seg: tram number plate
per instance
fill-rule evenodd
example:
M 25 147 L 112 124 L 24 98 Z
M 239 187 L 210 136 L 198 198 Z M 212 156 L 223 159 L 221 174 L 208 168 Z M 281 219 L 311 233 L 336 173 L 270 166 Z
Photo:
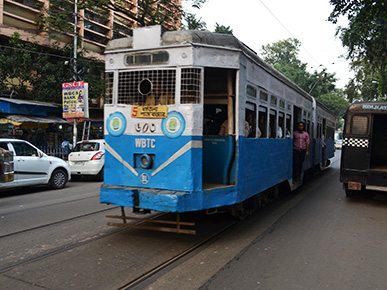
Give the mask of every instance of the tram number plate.
M 357 182 L 348 182 L 348 189 L 351 190 L 356 190 L 360 191 L 361 189 L 361 183 Z

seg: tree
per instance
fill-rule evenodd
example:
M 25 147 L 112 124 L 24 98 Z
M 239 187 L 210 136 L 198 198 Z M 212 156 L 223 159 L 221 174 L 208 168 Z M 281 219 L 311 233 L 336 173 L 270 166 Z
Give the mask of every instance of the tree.
M 55 103 L 62 103 L 61 84 L 70 81 L 72 75 L 68 68 L 63 62 L 69 58 L 64 56 L 69 51 L 64 51 L 64 55 L 60 55 L 58 51 L 52 51 L 42 47 L 35 43 L 22 41 L 19 34 L 15 33 L 9 40 L 9 45 L 5 48 L 0 50 L 0 90 L 11 90 L 19 99 L 34 100 Z M 87 64 L 89 72 L 85 75 L 85 81 L 89 83 L 89 95 L 96 98 L 102 96 L 104 91 L 104 82 L 101 76 L 104 70 L 104 63 L 87 61 Z
M 339 27 L 337 32 L 340 36 L 343 46 L 347 48 L 347 58 L 353 61 L 358 73 L 362 70 L 361 74 L 371 74 L 370 78 L 377 81 L 378 85 L 375 94 L 372 98 L 367 94 L 366 99 L 385 99 L 387 96 L 387 36 L 387 27 L 386 23 L 387 17 L 387 6 L 384 0 L 371 1 L 343 0 L 331 0 L 330 3 L 335 7 L 330 15 L 329 20 L 336 24 L 340 16 L 347 16 L 349 23 L 348 27 Z M 361 91 L 367 90 L 367 88 L 362 88 L 356 77 L 348 83 L 348 88 L 353 94 L 356 89 L 358 95 L 362 96 Z M 366 61 L 370 66 L 363 65 L 359 67 L 358 64 Z M 366 87 L 370 84 L 364 84 Z
M 206 24 L 203 20 L 202 22 L 202 18 L 197 19 L 195 14 L 190 13 L 186 13 L 185 16 L 184 21 L 185 19 L 185 24 L 183 24 L 182 29 L 185 30 L 198 30 L 205 31 L 207 30 L 206 25 Z
M 262 47 L 262 55 L 265 61 L 271 65 L 308 93 L 310 93 L 317 98 L 322 94 L 326 94 L 332 92 L 335 88 L 336 79 L 334 74 L 328 73 L 325 68 L 320 72 L 315 71 L 312 75 L 306 70 L 307 64 L 300 61 L 298 57 L 301 44 L 301 42 L 294 38 L 289 38 Z
M 321 95 L 319 99 L 325 106 L 333 112 L 337 120 L 341 120 L 345 113 L 349 105 L 349 101 L 345 100 L 343 91 L 339 90 L 335 90 L 334 92 L 326 94 Z
M 351 69 L 355 72 L 355 76 L 350 80 L 345 89 L 345 93 L 347 94 L 347 99 L 351 102 L 363 100 L 373 101 L 377 100 L 379 95 L 378 90 L 378 76 L 376 72 L 372 68 L 369 62 L 362 60 L 357 61 L 353 61 L 351 64 Z
M 227 34 L 231 34 L 232 36 L 233 32 L 233 31 L 230 26 L 219 25 L 216 21 L 216 24 L 214 32 L 216 33 Z

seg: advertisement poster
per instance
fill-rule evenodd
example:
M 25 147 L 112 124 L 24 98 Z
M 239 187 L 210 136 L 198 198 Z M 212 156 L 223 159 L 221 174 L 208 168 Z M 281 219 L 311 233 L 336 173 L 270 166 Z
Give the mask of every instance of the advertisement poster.
M 65 83 L 62 84 L 63 108 L 63 118 L 67 119 L 80 118 L 89 118 L 88 109 L 88 84 L 83 81 L 77 81 L 79 82 Z

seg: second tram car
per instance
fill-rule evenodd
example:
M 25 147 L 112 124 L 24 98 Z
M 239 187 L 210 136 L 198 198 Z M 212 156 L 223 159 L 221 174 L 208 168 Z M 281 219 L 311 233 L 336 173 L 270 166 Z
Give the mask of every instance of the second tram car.
M 134 29 L 132 37 L 114 40 L 109 43 L 106 50 L 106 67 L 107 95 L 105 105 L 105 134 L 106 150 L 104 183 L 101 188 L 100 199 L 102 203 L 131 207 L 135 210 L 152 210 L 166 212 L 180 212 L 207 210 L 234 205 L 243 212 L 243 202 L 281 184 L 287 184 L 293 189 L 301 185 L 292 181 L 292 133 L 298 122 L 303 121 L 311 139 L 310 153 L 304 164 L 304 171 L 312 168 L 325 169 L 334 153 L 334 138 L 335 118 L 328 109 L 258 57 L 256 53 L 239 41 L 234 36 L 200 31 L 165 31 L 159 26 Z
M 343 133 L 343 140 L 341 160 L 340 178 L 347 196 L 352 196 L 357 192 L 364 190 L 387 191 L 387 102 L 360 102 L 351 104 L 348 108 L 344 117 L 345 121 Z

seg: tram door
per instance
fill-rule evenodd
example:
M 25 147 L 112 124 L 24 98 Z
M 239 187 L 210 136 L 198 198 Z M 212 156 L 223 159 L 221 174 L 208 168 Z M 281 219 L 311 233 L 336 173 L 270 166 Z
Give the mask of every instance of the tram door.
M 235 177 L 230 176 L 232 165 L 234 161 L 235 139 L 235 100 L 236 70 L 213 68 L 206 68 L 204 72 L 204 106 L 203 111 L 204 115 L 203 134 L 203 189 L 214 187 L 220 184 L 226 185 L 234 183 Z

